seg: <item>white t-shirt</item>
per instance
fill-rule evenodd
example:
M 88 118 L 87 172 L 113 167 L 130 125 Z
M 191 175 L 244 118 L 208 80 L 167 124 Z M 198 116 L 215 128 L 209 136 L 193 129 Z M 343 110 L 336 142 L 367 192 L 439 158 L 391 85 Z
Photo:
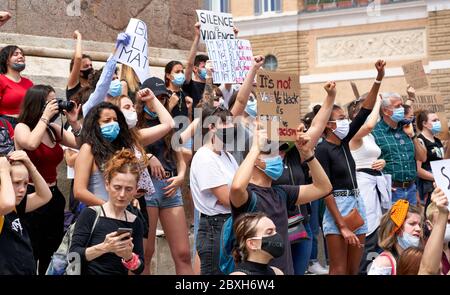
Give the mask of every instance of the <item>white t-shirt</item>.
M 74 179 L 74 168 L 67 165 L 67 179 Z M 69 150 L 73 151 L 77 153 L 79 153 L 79 150 L 67 147 L 62 145 L 63 151 Z M 72 128 L 70 125 L 67 130 L 69 132 L 71 132 Z
M 226 208 L 222 205 L 218 203 L 216 196 L 212 193 L 210 189 L 224 185 L 228 185 L 230 187 L 235 174 L 239 166 L 231 154 L 222 151 L 220 155 L 219 155 L 206 147 L 201 147 L 196 153 L 192 160 L 190 174 L 190 185 L 195 207 L 199 211 L 204 214 L 210 216 L 220 214 L 226 214 L 231 213 L 230 209 Z

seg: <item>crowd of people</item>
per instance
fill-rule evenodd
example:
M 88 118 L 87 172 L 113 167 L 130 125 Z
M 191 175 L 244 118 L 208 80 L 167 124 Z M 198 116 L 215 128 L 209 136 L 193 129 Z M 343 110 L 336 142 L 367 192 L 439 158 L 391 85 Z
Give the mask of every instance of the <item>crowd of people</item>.
M 195 24 L 195 37 L 186 64 L 173 60 L 166 65 L 163 80 L 155 76 L 141 82 L 130 66 L 119 65 L 113 53 L 102 69 L 93 69 L 91 57 L 83 53 L 81 32 L 74 31 L 75 49 L 66 86 L 66 98 L 58 99 L 51 85 L 36 85 L 21 74 L 27 65 L 24 49 L 13 44 L 0 50 L 0 242 L 0 274 L 45 275 L 55 269 L 55 254 L 66 235 L 70 236 L 69 252 L 77 256 L 81 275 L 150 274 L 152 258 L 155 252 L 158 220 L 164 231 L 177 274 L 232 275 L 374 274 L 379 275 L 414 274 L 448 274 L 450 269 L 450 217 L 447 197 L 435 184 L 430 162 L 450 158 L 450 149 L 436 135 L 449 132 L 442 129 L 438 116 L 430 111 L 414 109 L 415 89 L 407 88 L 408 99 L 404 101 L 398 92 L 379 92 L 385 74 L 386 62 L 379 59 L 375 64 L 377 75 L 370 90 L 345 108 L 335 104 L 337 88 L 333 80 L 324 84 L 324 102 L 299 119 L 295 142 L 270 141 L 263 121 L 258 116 L 257 95 L 254 82 L 258 71 L 264 64 L 264 57 L 256 56 L 242 85 L 215 85 L 212 76 L 214 70 L 207 55 L 197 54 L 200 38 L 200 25 Z M 222 265 L 226 227 L 232 221 L 232 255 L 235 262 L 231 271 L 225 271 Z M 70 191 L 66 196 L 58 189 L 58 165 L 64 160 L 67 166 Z M 327 266 L 318 263 L 318 244 L 323 236 Z M 115 46 L 130 44 L 130 35 L 120 32 Z M 193 221 L 186 219 L 186 201 L 193 200 Z M 8 13 L 0 12 L 0 26 L 12 16 Z M 191 221 L 193 225 L 193 247 L 189 241 Z

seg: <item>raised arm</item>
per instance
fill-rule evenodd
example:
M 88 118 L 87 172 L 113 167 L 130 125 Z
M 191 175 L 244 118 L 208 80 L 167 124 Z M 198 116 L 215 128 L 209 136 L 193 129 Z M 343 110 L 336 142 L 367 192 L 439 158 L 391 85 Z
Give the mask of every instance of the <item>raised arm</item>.
M 440 274 L 439 272 L 444 242 L 444 237 L 446 229 L 448 218 L 449 211 L 448 210 L 448 200 L 444 193 L 440 188 L 436 188 L 431 197 L 432 202 L 434 202 L 439 211 L 437 219 L 433 225 L 433 229 L 424 249 L 422 257 L 418 274 L 421 275 L 436 275 Z
M 327 96 L 322 106 L 317 114 L 312 121 L 310 127 L 306 132 L 310 138 L 309 142 L 307 143 L 308 147 L 314 148 L 316 145 L 323 132 L 330 117 L 333 105 L 335 100 L 336 94 L 336 84 L 334 81 L 330 81 L 325 84 L 324 88 L 327 92 Z
M 377 70 L 377 77 L 369 93 L 364 101 L 362 105 L 363 108 L 370 110 L 372 110 L 374 106 L 377 99 L 378 93 L 381 83 L 383 77 L 384 79 L 386 62 L 383 60 L 378 60 L 375 65 L 375 66 Z
M 408 97 L 406 101 L 404 103 L 405 105 L 412 106 L 415 101 L 415 95 L 416 93 L 414 88 L 408 84 L 406 89 Z
M 375 127 L 377 123 L 382 100 L 381 99 L 377 99 L 373 109 L 367 120 L 364 124 L 359 130 L 356 134 L 351 140 L 351 142 L 362 141 L 362 138 L 372 132 L 372 131 Z
M 0 27 L 4 25 L 11 17 L 11 13 L 10 13 L 6 11 L 0 11 Z
M 153 92 L 150 89 L 146 88 L 137 92 L 136 97 L 144 102 L 149 109 L 154 109 L 157 114 L 160 121 L 159 125 L 153 127 L 145 128 L 139 130 L 140 141 L 143 146 L 146 146 L 152 143 L 165 136 L 174 126 L 174 122 L 170 114 L 166 109 L 161 103 L 155 96 Z
M 194 64 L 195 57 L 197 53 L 197 50 L 200 39 L 200 24 L 198 21 L 194 26 L 194 30 L 195 34 L 194 38 L 189 54 L 185 70 L 185 84 L 191 83 L 190 82 L 192 78 L 192 75 Z
M 76 30 L 73 36 L 75 40 L 76 38 L 76 44 L 75 51 L 73 59 L 74 59 L 73 66 L 70 73 L 67 85 L 67 89 L 73 89 L 79 82 L 79 78 L 82 61 L 82 36 L 78 30 Z
M 253 64 L 244 81 L 237 94 L 236 101 L 233 107 L 230 111 L 236 117 L 242 115 L 244 111 L 248 101 L 249 96 L 253 88 L 253 85 L 257 72 L 264 63 L 264 56 L 255 56 L 254 59 Z
M 305 204 L 325 196 L 329 194 L 332 190 L 332 186 L 328 177 L 318 160 L 316 159 L 313 151 L 314 147 L 312 147 L 308 144 L 311 139 L 308 134 L 304 133 L 302 129 L 297 129 L 297 139 L 296 144 L 302 158 L 306 160 L 309 168 L 310 174 L 312 178 L 312 184 L 306 185 L 301 185 L 299 190 L 299 194 L 297 200 L 296 205 Z
M 16 199 L 10 173 L 11 167 L 9 162 L 6 157 L 2 156 L 0 159 L 0 216 L 6 215 L 13 211 L 15 207 Z
M 214 102 L 215 95 L 214 94 L 213 82 L 212 73 L 213 69 L 212 68 L 212 64 L 210 60 L 208 60 L 205 65 L 205 68 L 207 72 L 205 83 L 205 87 L 202 98 L 203 104 L 207 104 L 213 106 Z
M 23 149 L 27 150 L 32 151 L 38 148 L 46 131 L 50 119 L 59 112 L 58 108 L 58 104 L 56 99 L 48 102 L 40 119 L 32 131 L 26 124 L 22 123 L 17 124 L 15 131 L 14 142 L 15 140 L 16 149 Z
M 35 166 L 31 161 L 25 151 L 15 151 L 10 154 L 10 160 L 16 161 L 20 161 L 24 164 L 28 171 L 31 181 L 34 185 L 35 189 L 34 193 L 28 195 L 27 199 L 26 208 L 26 213 L 31 212 L 40 207 L 48 203 L 52 197 L 52 194 L 48 185 Z

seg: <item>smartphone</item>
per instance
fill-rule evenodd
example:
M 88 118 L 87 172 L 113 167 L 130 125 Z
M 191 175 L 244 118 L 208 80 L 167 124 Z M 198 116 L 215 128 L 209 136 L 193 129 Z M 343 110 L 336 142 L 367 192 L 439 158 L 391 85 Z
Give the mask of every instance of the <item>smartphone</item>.
M 130 233 L 129 237 L 131 237 L 133 231 L 132 228 L 118 228 L 117 231 L 117 236 L 119 236 L 125 233 Z

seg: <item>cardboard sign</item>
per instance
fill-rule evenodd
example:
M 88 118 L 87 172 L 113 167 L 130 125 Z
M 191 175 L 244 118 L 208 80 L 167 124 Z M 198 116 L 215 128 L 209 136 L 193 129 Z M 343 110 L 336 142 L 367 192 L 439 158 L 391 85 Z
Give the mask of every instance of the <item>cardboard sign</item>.
M 445 108 L 443 99 L 440 92 L 434 92 L 430 91 L 428 92 L 420 92 L 416 93 L 416 97 L 413 106 L 414 111 L 423 110 L 427 110 L 433 112 L 437 114 L 441 122 L 442 130 L 443 132 L 439 133 L 439 139 L 448 139 L 448 120 L 445 112 Z
M 443 190 L 448 199 L 450 200 L 450 160 L 441 160 L 439 161 L 432 161 L 430 162 L 432 170 L 433 175 L 435 180 L 436 186 Z M 450 208 L 450 202 L 449 204 L 449 210 Z
M 402 67 L 405 77 L 406 80 L 408 84 L 417 90 L 423 88 L 425 88 L 429 86 L 427 78 L 421 60 L 406 64 L 402 66 Z
M 213 65 L 213 82 L 218 84 L 223 83 L 230 83 L 234 84 L 243 83 L 246 76 L 252 65 L 253 55 L 251 45 L 248 40 L 234 39 L 230 39 L 228 40 L 209 40 L 205 41 L 207 47 L 209 59 L 210 59 Z
M 139 79 L 142 84 L 146 79 L 150 77 L 149 67 L 148 52 L 148 40 L 147 27 L 145 23 L 139 19 L 131 18 L 126 30 L 126 31 L 131 37 L 129 45 L 125 47 L 121 44 L 118 48 L 114 56 L 118 62 L 125 64 L 132 67 Z
M 295 74 L 272 72 L 263 71 L 259 70 L 257 77 L 256 94 L 258 102 L 257 106 L 258 116 L 263 126 L 267 126 L 268 138 L 272 140 L 287 141 L 295 141 L 297 128 L 300 122 L 300 89 L 299 76 Z M 271 126 L 278 123 L 277 130 Z
M 218 13 L 206 10 L 196 10 L 198 17 L 199 22 L 201 26 L 200 31 L 201 40 L 235 39 L 235 36 L 233 28 L 233 19 L 232 14 L 226 13 Z

